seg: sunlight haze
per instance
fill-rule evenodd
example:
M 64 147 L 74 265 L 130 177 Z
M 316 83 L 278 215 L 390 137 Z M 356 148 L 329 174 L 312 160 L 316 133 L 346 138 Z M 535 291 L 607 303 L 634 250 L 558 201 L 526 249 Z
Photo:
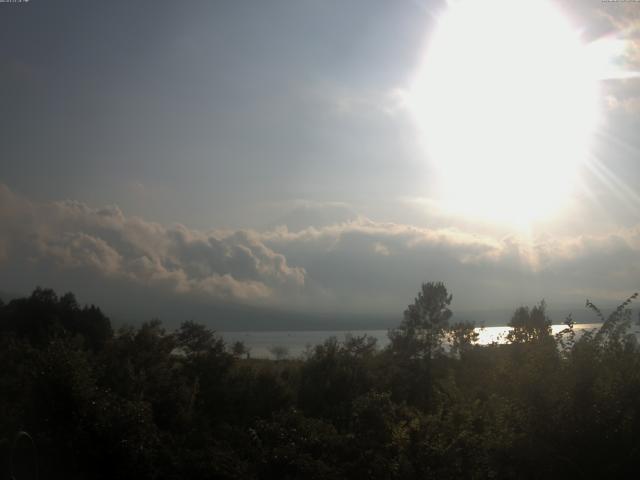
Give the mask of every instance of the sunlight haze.
M 583 309 L 586 297 L 610 305 L 631 293 L 640 280 L 640 139 L 639 21 L 637 5 L 614 2 L 409 1 L 397 2 L 274 1 L 267 7 L 256 2 L 56 2 L 34 1 L 0 5 L 0 88 L 3 141 L 0 168 L 0 293 L 3 299 L 31 291 L 37 284 L 76 293 L 82 302 L 98 302 L 116 319 L 158 318 L 175 321 L 191 318 L 228 324 L 270 325 L 273 318 L 287 318 L 287 324 L 360 324 L 396 321 L 422 281 L 443 281 L 454 295 L 453 311 L 468 318 L 488 318 L 490 312 L 546 299 L 551 309 Z

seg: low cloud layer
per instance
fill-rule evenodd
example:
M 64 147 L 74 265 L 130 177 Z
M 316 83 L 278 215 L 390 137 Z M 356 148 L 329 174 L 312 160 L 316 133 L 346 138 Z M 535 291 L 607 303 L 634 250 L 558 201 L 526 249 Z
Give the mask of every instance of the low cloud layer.
M 305 272 L 303 268 L 289 266 L 284 256 L 268 248 L 256 235 L 246 231 L 219 233 L 204 233 L 188 229 L 181 225 L 167 227 L 138 218 L 125 216 L 116 206 L 95 209 L 74 201 L 36 203 L 15 194 L 5 186 L 0 186 L 0 221 L 3 227 L 0 237 L 0 252 L 5 262 L 30 264 L 35 270 L 37 283 L 37 266 L 56 268 L 62 277 L 67 272 L 80 269 L 102 277 L 137 283 L 162 292 L 190 294 L 210 299 L 259 301 L 275 297 L 280 292 L 296 291 L 305 285 Z M 10 284 L 3 287 L 10 289 Z
M 516 236 L 497 238 L 450 229 L 434 229 L 361 220 L 317 229 L 312 227 L 295 233 L 284 229 L 263 233 L 264 241 L 277 251 L 284 251 L 291 263 L 304 265 L 309 274 L 309 282 L 319 282 L 327 288 L 332 284 L 334 297 L 344 291 L 371 307 L 381 309 L 390 304 L 403 305 L 398 299 L 409 301 L 417 285 L 423 280 L 444 280 L 449 286 L 463 309 L 502 307 L 534 301 L 543 297 L 562 304 L 583 303 L 586 295 L 595 299 L 616 301 L 640 286 L 640 227 L 629 228 L 598 235 L 582 235 L 562 238 L 542 237 L 535 239 Z
M 599 235 L 529 239 L 512 236 L 497 238 L 452 229 L 416 227 L 402 224 L 375 222 L 361 216 L 328 224 L 324 215 L 322 225 L 296 229 L 280 226 L 263 231 L 238 230 L 202 232 L 178 225 L 168 227 L 124 214 L 118 207 L 92 208 L 74 201 L 34 202 L 0 185 L 0 290 L 19 293 L 38 284 L 84 292 L 86 302 L 101 297 L 97 292 L 115 285 L 128 285 L 149 297 L 184 299 L 202 305 L 224 302 L 273 307 L 295 311 L 374 314 L 399 313 L 413 297 L 421 281 L 444 280 L 454 294 L 454 305 L 461 310 L 511 307 L 545 298 L 553 304 L 580 305 L 586 296 L 596 300 L 619 300 L 640 287 L 640 226 Z M 136 304 L 134 296 L 121 299 L 123 304 Z

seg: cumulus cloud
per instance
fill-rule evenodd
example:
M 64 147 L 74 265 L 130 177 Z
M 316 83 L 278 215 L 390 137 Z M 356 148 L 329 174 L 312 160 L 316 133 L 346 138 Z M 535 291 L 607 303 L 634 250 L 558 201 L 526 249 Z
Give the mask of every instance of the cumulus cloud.
M 558 237 L 544 236 L 535 239 L 511 234 L 500 238 L 447 228 L 427 228 L 401 224 L 376 222 L 362 218 L 355 221 L 319 228 L 310 228 L 295 232 L 283 228 L 261 234 L 265 242 L 276 250 L 285 252 L 290 260 L 305 267 L 310 285 L 318 282 L 326 288 L 333 287 L 332 298 L 339 301 L 341 292 L 348 291 L 352 299 L 359 299 L 361 304 L 378 311 L 393 304 L 397 311 L 412 295 L 419 282 L 427 280 L 444 280 L 456 294 L 458 305 L 468 309 L 502 307 L 524 302 L 531 302 L 544 297 L 564 304 L 584 301 L 583 293 L 588 292 L 592 298 L 619 299 L 640 286 L 640 227 L 621 229 L 603 234 Z
M 477 234 L 458 228 L 419 227 L 406 224 L 374 221 L 358 215 L 306 228 L 273 227 L 263 231 L 243 230 L 202 232 L 180 225 L 166 226 L 127 215 L 114 206 L 96 209 L 74 201 L 35 203 L 0 185 L 0 273 L 5 265 L 13 265 L 12 275 L 0 275 L 0 289 L 13 291 L 15 276 L 30 272 L 31 287 L 43 282 L 42 271 L 53 269 L 55 282 L 72 277 L 73 272 L 83 272 L 82 280 L 64 283 L 66 289 L 90 279 L 106 280 L 163 296 L 168 294 L 202 304 L 224 301 L 272 306 L 314 312 L 399 314 L 413 296 L 421 281 L 442 280 L 451 288 L 456 309 L 507 308 L 545 298 L 552 303 L 581 305 L 585 298 L 617 300 L 640 287 L 640 227 L 626 228 L 594 235 L 526 237 Z
M 77 269 L 89 270 L 100 276 L 109 277 L 179 293 L 193 293 L 219 299 L 267 299 L 304 287 L 305 273 L 303 268 L 289 266 L 284 256 L 275 252 L 263 244 L 258 236 L 250 232 L 238 231 L 228 233 L 200 232 L 178 225 L 167 227 L 135 217 L 127 217 L 115 206 L 96 209 L 75 201 L 36 203 L 17 195 L 4 186 L 0 186 L 0 221 L 3 227 L 0 237 L 0 251 L 5 261 L 24 261 L 33 264 L 51 264 L 62 272 Z

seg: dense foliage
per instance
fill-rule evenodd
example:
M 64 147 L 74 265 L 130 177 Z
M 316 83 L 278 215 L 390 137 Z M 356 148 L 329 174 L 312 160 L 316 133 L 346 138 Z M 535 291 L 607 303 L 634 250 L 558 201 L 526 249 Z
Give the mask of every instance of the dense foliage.
M 604 321 L 600 330 L 576 336 L 570 317 L 565 332 L 553 337 L 544 304 L 516 309 L 507 345 L 476 346 L 473 324 L 449 325 L 452 297 L 441 283 L 425 283 L 398 328 L 390 331 L 391 345 L 381 351 L 370 337 L 333 338 L 309 351 L 303 360 L 250 360 L 242 343 L 228 346 L 204 325 L 186 321 L 176 332 L 167 332 L 157 320 L 113 332 L 109 321 L 97 307 L 80 307 L 71 293 L 59 297 L 51 290 L 36 289 L 31 296 L 0 305 L 0 478 L 33 478 L 37 469 L 41 478 L 262 479 L 631 478 L 640 460 L 640 349 L 631 330 L 630 298 L 606 318 L 591 302 L 587 303 Z

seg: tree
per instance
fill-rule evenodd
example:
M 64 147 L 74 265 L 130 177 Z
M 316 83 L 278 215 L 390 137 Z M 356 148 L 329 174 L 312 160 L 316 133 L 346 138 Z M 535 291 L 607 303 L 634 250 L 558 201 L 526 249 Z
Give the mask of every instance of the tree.
M 233 343 L 231 347 L 231 351 L 232 355 L 236 358 L 240 358 L 244 356 L 246 356 L 246 358 L 249 358 L 250 353 L 250 349 L 246 346 L 244 342 L 240 341 L 237 341 Z
M 452 313 L 449 307 L 452 297 L 442 282 L 429 282 L 422 284 L 421 290 L 413 302 L 405 311 L 403 320 L 397 329 L 390 330 L 389 335 L 392 351 L 413 358 L 431 358 L 441 349 L 446 330 Z
M 269 351 L 275 358 L 278 361 L 285 359 L 289 354 L 289 350 L 287 347 L 283 346 L 274 346 L 269 349 Z
M 507 334 L 507 340 L 511 343 L 524 343 L 535 342 L 551 338 L 551 321 L 546 314 L 546 304 L 543 299 L 539 304 L 530 309 L 526 306 L 522 306 L 516 309 L 508 325 L 513 329 Z
M 453 324 L 447 333 L 447 335 L 450 345 L 452 355 L 456 356 L 460 356 L 470 348 L 479 338 L 479 333 L 475 331 L 475 324 L 471 322 L 460 322 Z
M 3 314 L 0 319 L 0 332 L 11 332 L 20 338 L 26 339 L 32 344 L 38 346 L 45 346 L 55 338 L 67 335 L 81 337 L 87 347 L 95 351 L 101 350 L 107 341 L 113 337 L 113 333 L 109 319 L 102 313 L 100 309 L 92 305 L 81 308 L 72 293 L 67 293 L 59 298 L 53 290 L 37 287 L 29 298 L 14 299 L 3 308 Z
M 217 350 L 224 349 L 224 344 L 220 338 L 216 337 L 215 332 L 209 329 L 205 326 L 192 321 L 186 321 L 181 324 L 179 329 L 175 334 L 178 346 L 182 349 L 186 355 L 196 356 L 205 354 L 211 350 Z
M 370 390 L 374 383 L 375 345 L 375 339 L 369 336 L 359 336 L 346 335 L 342 343 L 335 337 L 331 337 L 315 347 L 313 352 L 307 359 L 301 369 L 299 392 L 298 397 L 299 405 L 308 413 L 314 416 L 323 416 L 343 421 L 348 417 L 351 403 L 354 399 Z

